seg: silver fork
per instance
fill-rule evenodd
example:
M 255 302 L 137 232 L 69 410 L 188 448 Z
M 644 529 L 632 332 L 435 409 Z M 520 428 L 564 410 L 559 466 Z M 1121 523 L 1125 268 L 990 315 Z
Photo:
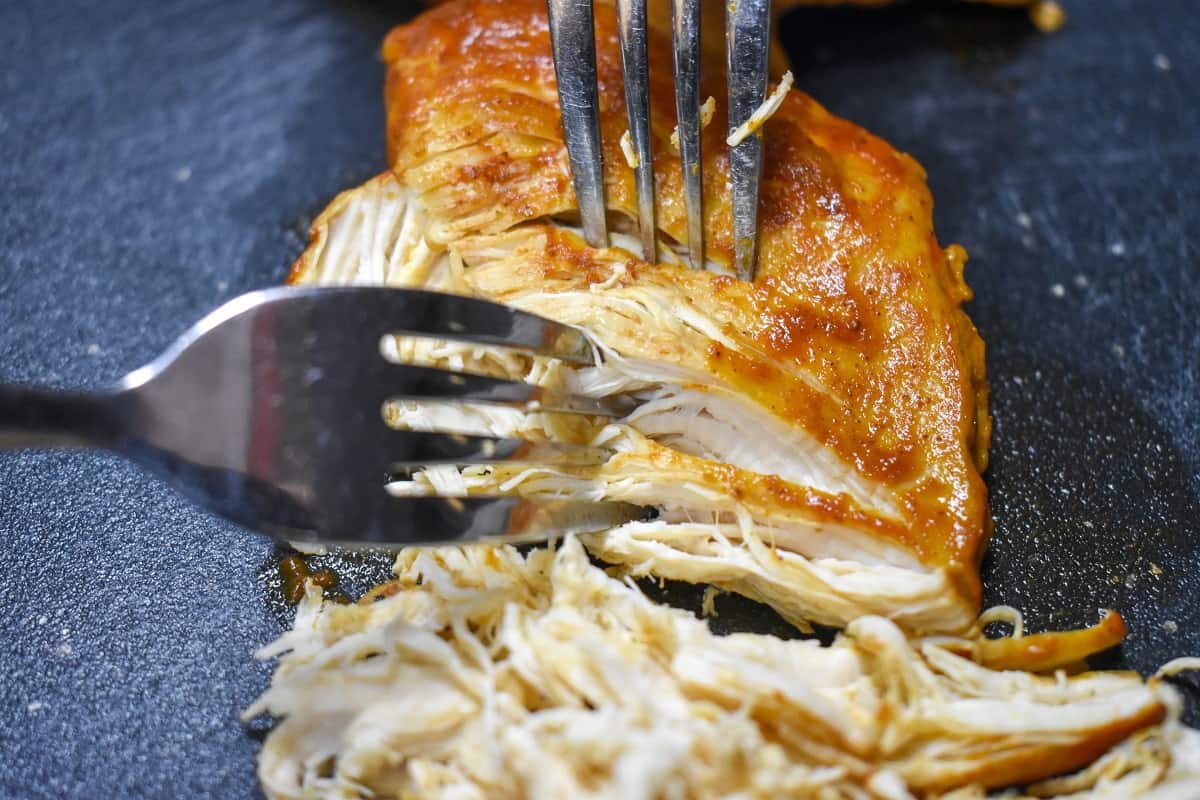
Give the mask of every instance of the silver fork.
M 608 246 L 601 151 L 592 0 L 547 0 L 549 21 L 564 134 L 585 236 L 592 247 Z M 690 261 L 694 268 L 704 267 L 700 106 L 701 0 L 671 0 L 676 104 Z M 616 0 L 629 131 L 636 159 L 635 173 L 638 195 L 639 229 L 644 259 L 655 260 L 653 151 L 650 139 L 646 25 L 646 0 Z M 766 97 L 771 16 L 769 0 L 730 0 L 725 9 L 729 133 L 741 126 Z M 730 163 L 736 274 L 746 281 L 754 278 L 757 253 L 757 211 L 762 165 L 762 132 L 756 131 L 731 148 Z
M 395 399 L 497 404 L 523 409 L 616 417 L 630 410 L 617 403 L 555 393 L 523 383 L 387 361 L 379 348 L 385 334 L 401 334 L 475 343 L 592 364 L 591 346 L 579 331 L 514 309 L 476 299 L 422 291 L 355 287 L 267 289 L 237 297 L 198 322 L 161 356 L 108 389 L 85 393 L 0 385 L 0 449 L 35 447 L 87 447 L 108 449 L 133 460 L 203 506 L 248 527 L 279 537 L 373 546 L 472 540 L 487 537 L 529 540 L 570 532 L 594 531 L 639 517 L 644 509 L 626 504 L 564 500 L 533 501 L 514 497 L 396 497 L 384 490 L 390 475 L 408 468 L 445 464 L 594 462 L 605 455 L 588 447 L 537 445 L 518 439 L 392 429 L 382 419 L 384 404 Z

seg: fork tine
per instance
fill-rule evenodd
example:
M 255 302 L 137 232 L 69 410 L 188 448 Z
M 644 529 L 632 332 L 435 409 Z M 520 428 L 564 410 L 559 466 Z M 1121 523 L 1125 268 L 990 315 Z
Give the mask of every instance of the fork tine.
M 279 287 L 252 292 L 233 299 L 201 320 L 148 368 L 151 373 L 205 334 L 225 322 L 241 316 L 278 317 L 272 324 L 304 350 L 333 345 L 332 338 L 348 347 L 347 353 L 390 334 L 451 340 L 520 350 L 585 365 L 595 364 L 590 342 L 580 330 L 507 306 L 476 298 L 430 291 L 366 286 L 321 287 Z M 137 370 L 126 381 L 144 379 L 145 370 Z
M 558 443 L 535 443 L 523 439 L 387 428 L 381 423 L 382 429 L 375 440 L 375 446 L 384 460 L 380 470 L 387 472 L 404 473 L 428 466 L 450 464 L 461 466 L 504 462 L 557 465 L 592 465 L 603 463 L 612 453 L 600 448 Z
M 672 33 L 676 105 L 682 174 L 687 222 L 689 257 L 693 268 L 702 269 L 704 264 L 700 104 L 700 56 L 701 0 L 672 0 Z
M 378 289 L 349 287 L 337 289 L 320 287 L 312 290 L 323 294 L 333 291 L 345 292 L 346 314 L 343 319 L 348 322 L 357 318 L 366 320 L 371 313 L 384 325 L 384 333 L 441 338 L 522 350 L 541 355 L 552 356 L 576 363 L 594 364 L 591 344 L 579 330 L 509 306 L 459 295 L 417 290 L 395 290 L 377 296 Z
M 511 542 L 530 541 L 574 533 L 587 533 L 608 529 L 643 516 L 645 509 L 624 503 L 559 500 L 531 500 L 515 497 L 481 497 L 459 498 L 422 497 L 392 497 L 381 489 L 379 501 L 371 508 L 369 525 L 365 528 L 340 529 L 340 520 L 332 520 L 321 541 L 335 540 L 379 546 L 407 546 L 417 544 L 442 544 L 455 541 L 471 541 L 482 538 L 500 538 Z
M 746 121 L 766 97 L 770 25 L 770 0 L 733 0 L 728 6 L 726 27 L 727 41 L 729 132 L 733 131 Z M 752 281 L 755 271 L 757 224 L 757 210 L 762 162 L 762 133 L 756 131 L 731 148 L 730 161 L 735 249 L 735 270 L 739 278 Z
M 531 411 L 583 414 L 619 418 L 632 411 L 632 404 L 619 400 L 597 399 L 562 393 L 518 381 L 402 363 L 386 363 L 370 375 L 388 400 L 449 400 L 502 405 Z
M 617 7 L 623 73 L 629 130 L 637 163 L 635 169 L 638 203 L 639 228 L 644 260 L 652 263 L 657 261 L 655 226 L 654 168 L 649 125 L 649 103 L 646 0 L 618 0 Z
M 548 15 L 562 121 L 576 195 L 586 240 L 592 247 L 607 247 L 608 241 L 598 111 L 597 75 L 592 0 L 547 0 Z

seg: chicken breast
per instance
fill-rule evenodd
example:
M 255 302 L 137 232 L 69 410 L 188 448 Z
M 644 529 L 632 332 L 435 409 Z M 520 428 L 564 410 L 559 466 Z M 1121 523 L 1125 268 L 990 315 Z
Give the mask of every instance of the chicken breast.
M 594 370 L 526 369 L 522 376 L 594 395 L 636 391 L 643 405 L 618 426 L 571 426 L 571 435 L 610 446 L 614 456 L 599 468 L 476 472 L 462 477 L 467 492 L 574 493 L 655 505 L 662 518 L 595 537 L 588 543 L 602 558 L 667 577 L 714 583 L 766 601 L 795 621 L 840 625 L 866 613 L 885 614 L 914 631 L 960 632 L 974 624 L 980 593 L 977 569 L 989 526 L 983 481 L 989 431 L 982 343 L 964 312 L 963 249 L 940 247 L 932 230 L 932 202 L 917 163 L 795 90 L 766 124 L 759 272 L 753 285 L 722 275 L 733 257 L 723 103 L 704 132 L 705 236 L 711 271 L 689 270 L 675 255 L 686 238 L 679 161 L 669 142 L 675 124 L 668 34 L 655 26 L 651 40 L 652 116 L 662 263 L 647 263 L 620 233 L 610 249 L 589 249 L 573 225 L 577 212 L 561 133 L 544 3 L 529 1 L 445 3 L 392 32 L 385 45 L 391 172 L 338 199 L 316 223 L 314 243 L 295 265 L 293 281 L 384 283 L 464 292 L 497 300 L 582 328 L 595 339 L 603 360 Z M 607 201 L 618 229 L 636 214 L 633 175 L 619 149 L 625 118 L 614 14 L 600 5 L 597 30 Z M 708 62 L 704 93 L 724 97 L 718 62 Z M 542 422 L 525 422 L 523 430 L 554 437 Z M 491 416 L 483 427 L 498 433 L 506 429 Z

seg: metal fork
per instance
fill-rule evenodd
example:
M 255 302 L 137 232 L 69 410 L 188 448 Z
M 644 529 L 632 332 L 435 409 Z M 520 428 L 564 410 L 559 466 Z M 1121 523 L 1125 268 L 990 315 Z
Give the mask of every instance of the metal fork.
M 379 348 L 384 335 L 401 334 L 467 342 L 556 357 L 578 364 L 592 364 L 591 346 L 579 331 L 514 309 L 476 299 L 422 291 L 357 287 L 267 289 L 235 298 L 197 323 L 160 357 L 110 388 L 86 394 L 0 384 L 0 449 L 31 447 L 92 447 L 109 449 L 135 461 L 204 507 L 247 526 L 279 537 L 375 546 L 471 540 L 486 537 L 526 540 L 611 527 L 642 515 L 643 509 L 625 504 L 563 500 L 532 501 L 514 497 L 394 497 L 384 489 L 390 475 L 406 468 L 440 464 L 592 462 L 605 456 L 591 448 L 536 444 L 516 439 L 391 429 L 382 420 L 385 402 L 398 399 L 499 404 L 524 409 L 607 416 L 628 412 L 616 403 L 550 392 L 524 383 L 387 361 Z
M 593 248 L 608 245 L 600 137 L 592 0 L 547 0 L 549 21 L 564 134 L 585 237 Z M 690 262 L 695 269 L 704 267 L 700 99 L 701 27 L 701 0 L 671 0 L 675 90 Z M 649 109 L 646 0 L 616 0 L 629 130 L 636 162 L 635 169 L 643 258 L 655 260 L 654 186 L 653 155 L 649 129 Z M 731 0 L 726 5 L 726 33 L 728 120 L 730 134 L 743 124 L 766 97 L 771 16 L 769 0 Z M 762 165 L 762 132 L 756 131 L 731 148 L 730 164 L 736 275 L 747 281 L 754 278 L 757 253 L 757 211 Z

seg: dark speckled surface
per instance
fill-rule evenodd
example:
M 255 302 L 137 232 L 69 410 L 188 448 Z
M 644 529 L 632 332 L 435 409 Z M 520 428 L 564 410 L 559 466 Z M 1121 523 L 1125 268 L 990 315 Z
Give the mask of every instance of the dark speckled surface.
M 1099 606 L 1120 608 L 1133 630 L 1126 645 L 1103 662 L 1146 670 L 1175 655 L 1200 653 L 1200 468 L 1200 283 L 1197 279 L 1200 108 L 1193 85 L 1200 21 L 1186 0 L 1065 0 L 1072 23 L 1053 38 L 1032 33 L 1022 14 L 915 4 L 883 12 L 819 11 L 796 14 L 782 28 L 799 66 L 798 82 L 827 104 L 912 152 L 929 170 L 942 240 L 963 242 L 973 254 L 967 274 L 978 295 L 971 309 L 988 345 L 996 427 L 990 476 L 998 531 L 985 567 L 989 600 L 1020 606 L 1034 630 L 1093 621 Z M 336 191 L 376 173 L 384 160 L 377 44 L 391 23 L 409 13 L 406 5 L 324 2 L 111 2 L 101 8 L 44 0 L 0 6 L 0 380 L 87 386 L 113 379 L 156 354 L 192 320 L 234 293 L 279 282 L 312 217 Z M 236 719 L 269 677 L 250 653 L 280 630 L 266 588 L 272 545 L 198 511 L 131 467 L 101 454 L 25 453 L 0 456 L 0 616 L 0 797 L 256 797 L 252 764 L 258 741 Z M 733 598 L 718 599 L 718 628 L 780 629 L 770 614 Z M 699 591 L 677 587 L 670 595 L 694 605 Z

